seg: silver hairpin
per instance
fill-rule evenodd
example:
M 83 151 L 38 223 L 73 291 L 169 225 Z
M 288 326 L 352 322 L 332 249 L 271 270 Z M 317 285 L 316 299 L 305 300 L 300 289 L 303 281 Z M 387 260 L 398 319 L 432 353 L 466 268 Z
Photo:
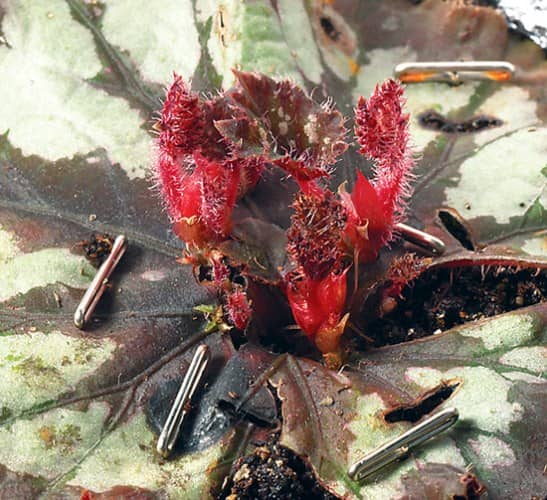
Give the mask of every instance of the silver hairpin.
M 434 81 L 437 82 L 444 82 L 452 84 L 459 84 L 465 81 L 486 80 L 503 82 L 509 80 L 513 77 L 515 70 L 514 64 L 504 61 L 443 61 L 441 62 L 407 62 L 399 64 L 395 67 L 394 73 L 396 77 L 404 83 L 418 83 Z
M 388 442 L 381 446 L 350 466 L 348 473 L 350 478 L 358 481 L 363 479 L 391 463 L 401 459 L 408 455 L 409 451 L 442 432 L 450 427 L 458 420 L 459 414 L 457 408 L 448 408 L 439 412 L 410 429 L 403 434 Z
M 74 323 L 77 328 L 82 329 L 89 320 L 98 302 L 105 290 L 110 276 L 125 252 L 127 247 L 127 241 L 125 235 L 118 235 L 114 242 L 110 253 L 97 272 L 81 300 L 74 314 Z
M 165 457 L 169 456 L 173 449 L 180 432 L 183 421 L 188 412 L 188 405 L 202 378 L 210 358 L 210 352 L 207 345 L 201 344 L 196 350 L 190 365 L 186 373 L 162 430 L 158 440 L 156 449 L 161 455 Z
M 445 245 L 443 241 L 436 237 L 426 232 L 417 229 L 402 223 L 395 224 L 395 229 L 401 234 L 402 238 L 436 255 L 442 255 L 445 250 Z

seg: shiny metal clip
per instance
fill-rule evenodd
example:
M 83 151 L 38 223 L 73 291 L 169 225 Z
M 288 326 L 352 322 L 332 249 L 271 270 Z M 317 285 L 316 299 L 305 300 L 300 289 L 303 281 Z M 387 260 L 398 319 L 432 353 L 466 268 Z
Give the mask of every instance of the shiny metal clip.
M 436 255 L 442 255 L 445 250 L 445 246 L 444 242 L 435 236 L 402 223 L 395 224 L 395 230 L 400 233 L 402 238 L 418 246 L 423 249 L 428 251 Z
M 458 420 L 459 414 L 456 408 L 448 408 L 439 412 L 413 427 L 400 436 L 379 447 L 375 450 L 371 452 L 357 462 L 350 466 L 348 473 L 349 477 L 354 480 L 359 481 L 376 472 L 387 465 L 403 458 L 408 455 L 409 451 L 442 432 L 450 427 Z
M 165 457 L 169 456 L 173 449 L 180 432 L 183 421 L 188 412 L 188 405 L 200 382 L 210 359 L 210 352 L 207 345 L 203 344 L 198 346 L 180 387 L 172 407 L 166 420 L 158 440 L 156 448 L 158 453 Z
M 513 64 L 505 61 L 444 61 L 442 62 L 410 62 L 398 64 L 395 68 L 394 73 L 399 80 L 404 83 L 445 82 L 453 85 L 457 85 L 467 81 L 485 80 L 503 82 L 510 80 L 513 76 L 515 72 L 515 68 Z
M 97 272 L 81 300 L 74 314 L 74 323 L 77 328 L 82 329 L 89 320 L 99 300 L 107 287 L 109 277 L 119 262 L 126 250 L 127 246 L 127 241 L 125 235 L 118 235 L 114 242 L 110 253 Z

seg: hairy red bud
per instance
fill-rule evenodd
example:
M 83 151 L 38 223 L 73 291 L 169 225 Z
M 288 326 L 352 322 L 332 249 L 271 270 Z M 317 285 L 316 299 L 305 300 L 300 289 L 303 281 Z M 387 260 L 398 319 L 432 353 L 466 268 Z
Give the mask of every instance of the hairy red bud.
M 335 195 L 329 191 L 325 191 L 320 194 L 298 194 L 293 205 L 294 213 L 291 219 L 292 224 L 288 232 L 288 250 L 290 255 L 307 276 L 313 280 L 323 279 L 328 273 L 339 270 L 343 254 L 342 245 L 342 235 L 346 221 L 346 214 L 342 205 Z
M 242 110 L 232 105 L 222 97 L 200 101 L 199 96 L 190 89 L 180 76 L 175 75 L 174 80 L 167 93 L 158 125 L 159 133 L 155 171 L 170 217 L 173 221 L 176 234 L 189 244 L 200 247 L 211 246 L 227 237 L 231 229 L 231 216 L 237 198 L 242 196 L 257 183 L 264 166 L 264 160 L 259 156 L 238 156 L 237 147 L 228 140 L 222 137 L 216 127 L 216 122 L 227 117 L 234 118 L 245 116 Z
M 287 296 L 295 320 L 305 334 L 313 339 L 321 331 L 335 330 L 341 319 L 346 299 L 347 287 L 347 269 L 339 274 L 330 273 L 321 280 L 313 280 L 307 277 L 290 280 L 287 286 Z M 338 343 L 338 336 L 334 344 Z
M 395 258 L 391 264 L 387 272 L 388 280 L 390 284 L 384 291 L 384 295 L 395 298 L 400 297 L 404 287 L 412 282 L 426 270 L 432 259 L 415 256 L 417 255 L 413 253 L 407 253 L 399 257 Z
M 225 309 L 229 320 L 236 328 L 243 330 L 247 327 L 252 315 L 251 308 L 246 294 L 242 289 L 238 289 L 233 292 L 226 295 Z
M 368 101 L 361 96 L 355 111 L 356 121 L 355 132 L 361 148 L 359 151 L 375 162 L 374 175 L 371 183 L 358 171 L 355 187 L 351 197 L 345 196 L 343 200 L 350 216 L 346 235 L 351 245 L 359 255 L 361 261 L 367 262 L 375 259 L 381 247 L 393 238 L 393 226 L 403 217 L 407 199 L 411 194 L 410 183 L 414 162 L 410 146 L 409 127 L 409 115 L 403 113 L 403 87 L 395 80 L 388 80 L 381 85 L 377 86 Z

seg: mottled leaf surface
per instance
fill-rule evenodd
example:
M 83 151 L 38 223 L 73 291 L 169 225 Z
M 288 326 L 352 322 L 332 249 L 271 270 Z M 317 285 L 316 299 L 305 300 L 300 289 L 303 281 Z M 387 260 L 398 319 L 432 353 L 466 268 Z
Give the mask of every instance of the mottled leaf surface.
M 156 432 L 149 422 L 147 404 L 184 372 L 196 343 L 205 340 L 213 352 L 212 382 L 235 352 L 228 337 L 215 333 L 205 337 L 202 318 L 192 308 L 216 299 L 196 283 L 191 269 L 175 263 L 183 244 L 174 237 L 147 172 L 154 155 L 150 130 L 163 88 L 175 70 L 207 92 L 234 84 L 233 68 L 287 78 L 306 86 L 318 103 L 332 96 L 343 115 L 349 118 L 358 95 L 366 95 L 403 60 L 506 59 L 517 65 L 515 80 L 507 83 L 426 84 L 407 86 L 407 105 L 412 115 L 411 129 L 420 161 L 408 221 L 447 241 L 447 255 L 433 264 L 515 262 L 535 267 L 546 264 L 546 66 L 544 53 L 531 42 L 509 38 L 503 17 L 494 10 L 456 2 L 350 1 L 237 1 L 85 2 L 75 0 L 40 2 L 6 0 L 0 2 L 0 317 L 0 497 L 27 498 L 56 493 L 78 498 L 83 490 L 164 494 L 172 498 L 202 498 L 219 485 L 234 456 L 245 449 L 248 438 L 237 425 L 208 447 L 164 461 L 155 454 Z M 415 494 L 439 499 L 438 493 L 461 494 L 460 476 L 471 463 L 492 498 L 526 498 L 547 491 L 543 471 L 545 451 L 545 305 L 540 305 L 463 326 L 421 341 L 355 353 L 341 373 L 330 372 L 313 360 L 288 356 L 276 371 L 266 373 L 280 398 L 283 421 L 281 442 L 307 458 L 321 481 L 329 490 L 355 498 L 405 498 Z M 386 423 L 385 412 L 413 403 L 440 384 L 456 380 L 460 385 L 443 405 L 459 408 L 462 420 L 456 427 L 367 483 L 357 484 L 346 476 L 350 462 L 410 426 L 408 422 Z M 294 183 L 280 189 L 273 171 L 236 207 L 235 239 L 225 252 L 250 264 L 250 273 L 275 283 L 285 258 L 283 240 Z M 341 130 L 340 116 L 291 92 L 301 105 L 279 111 L 278 102 L 253 102 L 258 125 L 272 137 L 283 135 L 287 115 L 304 149 L 328 164 L 335 145 L 314 145 L 312 132 L 337 141 Z M 72 325 L 72 313 L 96 270 L 76 252 L 77 244 L 94 232 L 127 235 L 130 245 L 88 329 L 82 333 Z M 469 133 L 449 133 L 421 126 L 419 116 L 432 110 L 455 122 L 489 115 L 502 123 Z M 370 168 L 351 148 L 336 165 L 332 185 L 353 181 L 355 168 Z M 363 273 L 374 283 L 393 254 L 386 251 L 380 262 Z M 228 135 L 236 124 L 218 124 Z M 316 115 L 320 130 L 305 122 Z M 281 144 L 280 154 L 290 153 L 290 144 Z M 236 97 L 247 100 L 254 90 Z
M 290 359 L 276 379 L 279 395 L 283 402 L 283 429 L 281 442 L 308 456 L 318 473 L 335 492 L 352 494 L 362 498 L 400 498 L 418 477 L 424 488 L 435 480 L 435 474 L 420 473 L 430 464 L 442 464 L 459 468 L 461 477 L 468 465 L 474 464 L 474 471 L 494 498 L 521 497 L 540 493 L 547 485 L 543 472 L 546 428 L 543 417 L 545 354 L 545 305 L 467 325 L 424 340 L 378 349 L 356 359 L 337 374 L 309 361 Z M 419 400 L 442 386 L 456 384 L 456 388 L 449 397 L 438 401 L 435 411 L 450 406 L 456 407 L 460 414 L 459 423 L 440 437 L 412 452 L 410 457 L 363 482 L 360 487 L 348 479 L 346 471 L 353 462 L 410 427 L 409 419 L 392 422 L 385 416 L 396 408 L 416 406 Z M 426 498 L 445 498 L 439 495 Z M 455 489 L 446 493 L 457 494 Z

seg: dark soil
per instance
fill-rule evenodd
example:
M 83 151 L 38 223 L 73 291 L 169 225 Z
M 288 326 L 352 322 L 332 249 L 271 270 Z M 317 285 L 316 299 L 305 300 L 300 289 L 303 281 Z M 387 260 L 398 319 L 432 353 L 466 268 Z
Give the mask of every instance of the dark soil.
M 419 338 L 443 331 L 470 321 L 492 316 L 542 302 L 547 299 L 547 271 L 500 267 L 474 266 L 467 267 L 430 270 L 421 275 L 415 282 L 403 290 L 402 297 L 394 311 L 368 324 L 364 330 L 365 334 L 374 339 L 376 346 L 394 344 Z
M 114 240 L 109 234 L 95 234 L 91 234 L 90 239 L 79 242 L 76 246 L 90 263 L 97 268 L 103 263 L 111 252 Z
M 338 498 L 321 487 L 308 465 L 292 451 L 278 444 L 267 444 L 257 448 L 252 454 L 242 458 L 236 463 L 226 486 L 218 498 L 229 500 L 334 500 Z

